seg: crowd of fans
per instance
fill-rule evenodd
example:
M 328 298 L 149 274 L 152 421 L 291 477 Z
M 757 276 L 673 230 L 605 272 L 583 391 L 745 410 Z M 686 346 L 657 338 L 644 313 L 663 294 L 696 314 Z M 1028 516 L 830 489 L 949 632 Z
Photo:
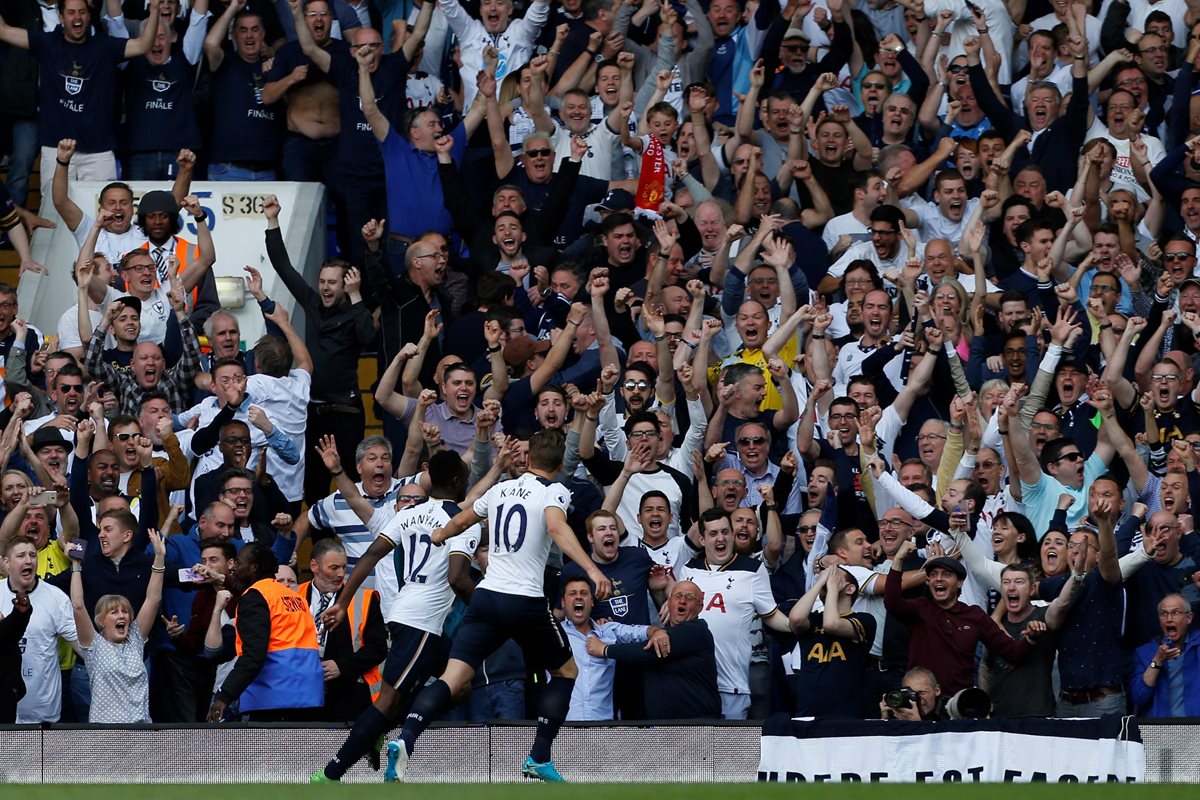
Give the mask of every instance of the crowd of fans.
M 353 720 L 381 693 L 379 668 L 404 631 L 452 638 L 491 551 L 521 547 L 495 526 L 451 539 L 449 566 L 424 588 L 431 540 L 402 541 L 423 510 L 476 500 L 498 482 L 538 469 L 568 488 L 567 519 L 589 557 L 549 556 L 543 587 L 578 666 L 568 719 L 862 717 L 1200 716 L 1200 545 L 1190 500 L 1200 496 L 1200 285 L 1195 242 L 1200 224 L 1200 3 L 1195 0 L 785 0 L 494 0 L 58 1 L 0 2 L 0 125 L 7 162 L 0 221 L 27 274 L 77 288 L 78 301 L 49 333 L 27 324 L 13 286 L 0 285 L 2 584 L 0 591 L 0 721 L 190 722 L 239 718 Z M 259 181 L 266 251 L 280 290 L 269 298 L 256 268 L 244 271 L 269 333 L 243 343 L 237 317 L 221 308 L 212 267 L 244 256 L 217 251 L 192 181 Z M 341 256 L 324 261 L 315 287 L 294 266 L 281 229 L 274 180 L 324 183 Z M 486 661 L 452 719 L 527 718 L 546 682 L 510 640 Z M 33 229 L 52 224 L 24 207 L 37 157 L 43 193 L 80 246 L 76 264 L 37 264 L 28 248 Z M 381 368 L 373 399 L 359 394 L 357 361 L 374 352 Z M 108 181 L 93 209 L 70 199 L 73 181 Z M 370 558 L 341 591 L 381 529 L 400 555 Z M 419 689 L 400 680 L 384 699 L 402 705 Z M 383 435 L 365 435 L 369 402 L 383 419 Z M 120 179 L 162 182 L 138 199 Z

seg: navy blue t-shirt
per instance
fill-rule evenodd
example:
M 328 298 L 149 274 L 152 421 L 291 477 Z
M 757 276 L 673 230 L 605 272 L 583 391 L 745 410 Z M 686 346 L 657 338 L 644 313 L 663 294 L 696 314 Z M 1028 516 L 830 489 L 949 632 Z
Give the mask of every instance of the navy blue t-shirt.
M 1125 591 L 1121 584 L 1110 585 L 1101 577 L 1098 569 L 1092 569 L 1076 591 L 1059 639 L 1058 660 L 1062 691 L 1072 692 L 1103 687 L 1123 685 L 1127 655 L 1121 644 L 1121 634 L 1125 613 Z M 1057 598 L 1069 576 L 1045 578 L 1039 583 L 1039 597 L 1049 602 Z
M 284 110 L 281 104 L 263 105 L 262 90 L 265 82 L 261 62 L 247 62 L 237 55 L 230 44 L 226 43 L 224 47 L 224 58 L 213 79 L 214 124 L 210 152 L 211 163 L 250 162 L 266 163 L 275 162 L 279 157 L 284 129 Z
M 154 65 L 144 56 L 132 59 L 124 71 L 126 122 L 125 144 L 130 152 L 177 151 L 184 148 L 197 150 L 201 144 L 193 97 L 196 68 L 187 62 L 180 43 L 176 43 L 167 62 L 162 65 Z
M 338 143 L 339 168 L 343 174 L 382 177 L 383 165 L 378 144 L 363 114 L 358 89 L 358 64 L 349 52 L 332 51 L 329 76 L 338 89 L 341 127 Z M 379 109 L 392 125 L 398 125 L 406 107 L 407 74 L 411 65 L 401 51 L 383 56 L 371 78 Z
M 595 602 L 592 613 L 594 619 L 606 618 L 623 624 L 638 625 L 656 624 L 657 614 L 652 617 L 648 596 L 648 573 L 655 563 L 644 549 L 637 547 L 619 547 L 615 561 L 607 564 L 596 563 L 600 570 L 612 582 L 612 596 L 607 600 Z M 586 577 L 584 570 L 572 561 L 565 566 L 562 574 L 561 583 L 572 577 Z
M 54 148 L 61 138 L 75 139 L 78 153 L 97 153 L 114 150 L 116 146 L 116 98 L 117 64 L 123 60 L 127 39 L 118 39 L 104 35 L 94 35 L 77 44 L 67 42 L 61 27 L 50 33 L 37 29 L 28 31 L 30 51 L 39 63 L 39 112 L 38 127 L 41 146 Z
M 298 66 L 308 66 L 309 70 L 305 79 L 295 86 L 306 87 L 322 83 L 336 84 L 332 78 L 321 71 L 303 52 L 297 40 L 287 43 L 276 52 L 271 68 L 265 79 L 267 83 L 277 82 L 287 76 Z M 341 54 L 349 57 L 349 46 L 342 40 L 332 39 L 324 49 L 332 55 Z

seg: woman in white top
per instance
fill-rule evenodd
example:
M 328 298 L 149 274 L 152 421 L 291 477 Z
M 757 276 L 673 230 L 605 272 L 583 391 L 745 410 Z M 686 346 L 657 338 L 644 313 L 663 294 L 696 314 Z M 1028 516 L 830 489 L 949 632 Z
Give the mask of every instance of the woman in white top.
M 105 595 L 96 602 L 94 620 L 88 616 L 84 600 L 81 560 L 72 565 L 71 598 L 78 635 L 77 650 L 87 661 L 92 691 L 89 723 L 150 723 L 148 704 L 148 676 L 144 661 L 146 634 L 154 623 L 161 600 L 166 551 L 164 538 L 154 529 L 147 532 L 155 552 L 145 600 L 135 619 L 130 601 L 122 595 Z

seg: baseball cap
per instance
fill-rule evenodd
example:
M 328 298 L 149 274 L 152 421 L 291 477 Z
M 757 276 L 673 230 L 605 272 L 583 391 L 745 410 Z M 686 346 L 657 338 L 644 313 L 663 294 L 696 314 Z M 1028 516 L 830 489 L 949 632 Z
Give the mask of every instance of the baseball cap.
M 57 427 L 49 426 L 43 426 L 34 432 L 31 442 L 31 448 L 34 453 L 38 453 L 42 449 L 49 446 L 59 445 L 66 447 L 70 446 L 68 442 Z
M 142 301 L 137 297 L 130 295 L 126 295 L 117 298 L 112 302 L 118 302 L 136 311 L 140 314 L 142 310 Z
M 605 196 L 600 203 L 595 206 L 598 210 L 604 210 L 612 212 L 632 210 L 635 206 L 635 200 L 633 196 L 629 191 L 621 189 L 612 189 Z
M 504 361 L 511 366 L 519 367 L 524 365 L 533 355 L 547 352 L 551 346 L 551 341 L 542 339 L 533 339 L 527 335 L 522 335 L 510 340 L 503 350 Z
M 1200 287 L 1200 278 L 1193 277 L 1189 277 L 1180 283 L 1179 290 L 1181 290 L 1189 285 Z
M 955 574 L 961 580 L 965 580 L 967 573 L 966 569 L 958 560 L 945 556 L 940 556 L 929 561 L 924 565 L 924 569 L 927 574 L 934 568 L 943 568 Z

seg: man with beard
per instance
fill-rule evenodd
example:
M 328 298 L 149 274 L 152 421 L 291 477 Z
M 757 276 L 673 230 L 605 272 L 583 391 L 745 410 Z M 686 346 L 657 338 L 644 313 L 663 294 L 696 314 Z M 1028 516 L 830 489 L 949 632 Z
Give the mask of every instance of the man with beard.
M 67 363 L 62 366 L 50 383 L 49 399 L 53 405 L 46 415 L 32 419 L 27 419 L 23 424 L 24 435 L 31 435 L 43 426 L 50 424 L 72 434 L 76 424 L 86 412 L 83 404 L 86 387 L 81 369 L 73 363 Z
M 1138 648 L 1134 654 L 1134 669 L 1130 682 L 1132 699 L 1139 714 L 1148 717 L 1186 717 L 1200 713 L 1200 660 L 1200 631 L 1189 630 L 1195 614 L 1185 599 L 1179 594 L 1171 594 L 1161 600 L 1157 607 L 1160 634 Z
M 3 564 L 8 577 L 0 586 L 0 612 L 6 617 L 15 614 L 30 614 L 20 648 L 21 677 L 24 681 L 25 692 L 16 705 L 16 722 L 21 723 L 55 722 L 59 719 L 61 708 L 62 680 L 59 669 L 58 636 L 73 643 L 77 638 L 70 598 L 62 590 L 42 581 L 37 574 L 37 549 L 34 541 L 24 535 L 7 540 L 3 549 Z
M 1034 648 L 1021 664 L 1012 664 L 996 652 L 987 651 L 982 662 L 988 679 L 980 681 L 992 700 L 993 716 L 997 718 L 1054 717 L 1055 707 L 1052 682 L 1052 671 L 1058 637 L 1052 634 L 1062 626 L 1076 583 L 1069 580 L 1068 586 L 1051 605 L 1032 606 L 1031 599 L 1035 582 L 1032 568 L 1010 563 L 1001 573 L 1001 602 L 1004 612 L 998 623 L 1013 640 L 1020 640 L 1027 630 L 1032 634 L 1042 630 L 1034 639 Z
M 361 295 L 362 280 L 358 269 L 339 259 L 329 259 L 321 267 L 317 289 L 313 289 L 293 265 L 285 247 L 279 225 L 280 204 L 274 195 L 268 195 L 264 209 L 267 222 L 266 238 L 267 250 L 272 265 L 298 305 L 304 309 L 305 329 L 303 340 L 319 368 L 313 368 L 306 431 L 306 445 L 311 446 L 326 434 L 335 436 L 347 463 L 354 443 L 362 439 L 366 427 L 361 395 L 358 390 L 358 360 L 363 350 L 375 343 L 375 329 L 371 314 Z M 321 497 L 328 489 L 330 477 L 319 459 L 306 459 L 304 497 Z
M 872 262 L 880 273 L 902 270 L 908 258 L 922 258 L 923 246 L 917 238 L 915 252 L 910 252 L 909 246 L 903 237 L 905 214 L 900 208 L 890 205 L 880 205 L 870 212 L 868 230 L 870 240 L 852 244 L 833 264 L 818 286 L 818 291 L 823 294 L 833 294 L 840 289 L 839 282 L 852 262 L 862 259 Z
M 38 127 L 41 146 L 41 192 L 43 197 L 50 194 L 50 184 L 54 175 L 55 144 L 62 138 L 78 140 L 82 150 L 70 175 L 75 180 L 107 181 L 116 178 L 115 154 L 117 133 L 114 117 L 105 116 L 115 103 L 119 63 L 145 54 L 150 49 L 158 31 L 159 14 L 150 14 L 137 39 L 92 35 L 91 9 L 85 0 L 66 0 L 60 7 L 62 25 L 50 32 L 12 27 L 0 20 L 0 41 L 12 47 L 30 51 L 38 63 L 41 92 Z M 56 162 L 65 168 L 71 163 Z
M 290 558 L 295 550 L 296 537 L 290 533 L 293 527 L 293 516 L 285 513 L 279 514 L 267 524 L 256 521 L 253 516 L 255 475 L 244 469 L 229 468 L 222 471 L 219 481 L 218 498 L 232 508 L 234 513 L 234 536 L 247 543 L 258 542 L 271 549 L 277 559 Z
M 621 430 L 630 416 L 637 413 L 649 411 L 652 405 L 658 406 L 657 392 L 658 374 L 655 368 L 643 361 L 629 361 L 621 378 L 617 381 L 618 369 L 615 364 L 607 365 L 601 372 L 600 388 L 606 402 L 600 413 L 597 427 L 608 451 L 613 457 L 624 457 L 625 451 Z M 624 408 L 623 412 L 618 411 L 614 389 L 618 389 Z
M 558 260 L 557 252 L 549 248 L 527 243 L 527 237 L 522 216 L 513 211 L 502 211 L 493 218 L 491 242 L 495 246 L 476 254 L 476 268 L 483 274 L 497 270 L 508 274 L 514 266 L 524 262 L 552 268 Z M 498 250 L 498 259 L 492 258 Z M 533 209 L 539 213 L 541 209 Z
M 668 627 L 669 649 L 664 653 L 639 643 L 623 644 L 605 644 L 595 637 L 589 637 L 587 642 L 588 654 L 594 658 L 611 658 L 619 663 L 638 664 L 642 665 L 646 712 L 649 719 L 670 719 L 684 715 L 692 719 L 717 719 L 721 716 L 722 702 L 718 690 L 718 673 L 714 637 L 706 620 L 700 618 L 705 598 L 704 592 L 693 581 L 683 580 L 675 584 L 668 599 Z
M 339 112 L 338 87 L 329 77 L 312 68 L 313 62 L 304 52 L 299 41 L 285 43 L 276 53 L 262 89 L 262 100 L 267 106 L 285 100 L 287 111 L 287 134 L 284 139 L 281 161 L 283 179 L 297 181 L 320 181 L 331 187 L 337 186 Z M 298 28 L 302 21 L 310 33 L 313 44 L 333 54 L 345 54 L 349 48 L 346 42 L 332 39 L 333 25 L 330 3 L 325 0 L 308 0 L 303 6 L 303 20 L 300 2 L 289 3 Z
M 699 525 L 705 553 L 692 560 L 680 572 L 681 581 L 691 581 L 703 591 L 708 601 L 700 615 L 712 628 L 717 653 L 718 687 L 721 696 L 722 714 L 725 719 L 745 719 L 750 705 L 749 675 L 751 648 L 750 626 L 755 617 L 761 617 L 764 628 L 786 633 L 791 631 L 788 619 L 777 607 L 772 595 L 766 567 L 760 562 L 737 554 L 734 548 L 732 527 L 728 515 L 717 509 L 710 509 L 700 515 Z
M 967 571 L 958 561 L 943 556 L 931 559 L 925 566 L 931 598 L 905 599 L 901 594 L 903 562 L 917 547 L 910 541 L 900 545 L 885 583 L 885 605 L 889 613 L 897 615 L 907 625 L 910 637 L 909 666 L 926 665 L 935 675 L 944 692 L 951 695 L 974 685 L 975 655 L 977 643 L 981 641 L 1012 664 L 1023 662 L 1032 650 L 1037 632 L 1026 629 L 1021 640 L 1012 639 L 1000 630 L 980 607 L 964 605 L 958 598 Z

